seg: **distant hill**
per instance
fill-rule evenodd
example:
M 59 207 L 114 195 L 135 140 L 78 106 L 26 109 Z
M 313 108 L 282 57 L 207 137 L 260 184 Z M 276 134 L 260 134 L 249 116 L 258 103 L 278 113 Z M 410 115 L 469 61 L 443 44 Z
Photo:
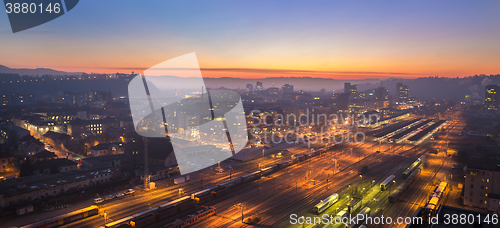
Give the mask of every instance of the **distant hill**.
M 329 94 L 334 90 L 337 92 L 343 92 L 344 82 L 350 82 L 358 85 L 358 91 L 363 91 L 376 88 L 382 85 L 389 90 L 390 94 L 395 95 L 396 87 L 396 83 L 400 82 L 410 87 L 409 95 L 420 98 L 452 99 L 458 101 L 464 100 L 465 95 L 469 95 L 473 98 L 480 99 L 484 96 L 485 85 L 500 84 L 500 74 L 495 75 L 477 75 L 466 77 L 449 78 L 441 77 L 425 77 L 410 79 L 399 78 L 377 79 L 349 80 L 303 77 L 271 77 L 259 79 L 246 79 L 229 77 L 221 78 L 204 78 L 205 86 L 214 89 L 222 87 L 233 89 L 245 89 L 247 84 L 251 84 L 255 87 L 257 81 L 263 82 L 264 89 L 274 86 L 280 88 L 285 84 L 289 84 L 293 85 L 295 90 L 318 91 L 325 89 Z M 128 82 L 122 79 L 114 80 L 58 81 L 47 81 L 42 84 L 33 82 L 5 84 L 0 84 L 0 92 L 32 93 L 40 97 L 47 95 L 54 95 L 66 91 L 86 91 L 90 90 L 111 91 L 115 97 L 120 96 L 127 96 L 128 88 Z M 165 86 L 177 85 L 175 89 L 202 89 L 192 87 L 198 84 L 194 78 L 183 78 L 171 76 L 160 76 L 165 78 Z M 10 68 L 0 65 L 0 81 L 2 81 L 2 74 L 35 75 L 37 75 L 37 69 L 16 69 Z M 66 72 L 43 68 L 38 68 L 38 75 L 78 75 L 83 73 L 77 72 Z M 6 81 L 7 75 L 3 76 Z
M 28 69 L 26 68 L 11 68 L 1 65 L 0 66 L 0 73 L 4 73 L 24 75 L 36 76 L 37 75 L 41 76 L 44 75 L 80 75 L 83 73 L 81 72 L 69 72 L 59 71 L 47 68 Z

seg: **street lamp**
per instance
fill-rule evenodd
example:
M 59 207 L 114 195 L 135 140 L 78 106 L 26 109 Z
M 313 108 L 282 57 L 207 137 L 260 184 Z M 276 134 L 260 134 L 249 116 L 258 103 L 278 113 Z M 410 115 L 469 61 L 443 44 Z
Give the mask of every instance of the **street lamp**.
M 241 220 L 243 224 L 244 218 L 244 214 L 243 210 L 245 206 L 243 203 L 241 203 L 234 206 L 241 208 L 241 216 L 242 220 Z
M 332 159 L 334 162 L 333 174 L 332 177 L 334 175 L 337 168 L 337 159 L 333 158 L 335 159 Z

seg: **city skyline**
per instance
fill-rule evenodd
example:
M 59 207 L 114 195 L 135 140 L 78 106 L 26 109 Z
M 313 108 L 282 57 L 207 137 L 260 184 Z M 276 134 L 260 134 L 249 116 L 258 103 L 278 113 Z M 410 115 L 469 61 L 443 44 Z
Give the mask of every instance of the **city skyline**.
M 50 68 L 62 71 L 96 73 L 139 72 L 167 59 L 192 52 L 197 53 L 204 77 L 264 78 L 277 76 L 298 77 L 302 76 L 343 79 L 387 78 L 391 77 L 410 78 L 431 76 L 454 77 L 464 77 L 477 74 L 498 74 L 500 26 L 497 12 L 500 3 L 438 2 L 409 2 L 386 5 L 368 2 L 361 4 L 320 1 L 315 4 L 296 2 L 253 2 L 239 3 L 201 2 L 190 5 L 178 3 L 156 3 L 155 7 L 142 7 L 144 3 L 125 2 L 118 5 L 111 3 L 101 3 L 98 9 L 90 2 L 83 2 L 64 18 L 29 30 L 14 34 L 9 32 L 8 20 L 0 20 L 0 31 L 3 53 L 0 64 L 13 68 Z

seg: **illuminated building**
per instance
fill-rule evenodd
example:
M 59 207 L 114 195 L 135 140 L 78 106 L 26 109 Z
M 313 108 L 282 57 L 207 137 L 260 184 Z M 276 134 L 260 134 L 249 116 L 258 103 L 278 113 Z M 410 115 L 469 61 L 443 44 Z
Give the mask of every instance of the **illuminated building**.
M 357 92 L 357 85 L 351 85 L 351 83 L 345 83 L 344 86 L 344 93 L 353 94 Z
M 268 91 L 269 95 L 277 95 L 279 93 L 280 89 L 276 87 L 272 87 L 268 88 Z
M 408 85 L 404 85 L 401 83 L 397 83 L 396 88 L 396 95 L 400 104 L 406 104 L 408 101 L 409 87 Z
M 466 175 L 464 187 L 464 205 L 486 209 L 490 211 L 498 211 L 500 208 L 500 167 L 497 165 L 499 161 L 479 159 L 477 160 L 473 160 L 468 162 L 466 170 Z
M 484 104 L 486 108 L 491 109 L 497 109 L 499 105 L 499 101 L 500 95 L 499 86 L 495 85 L 487 85 L 485 91 L 485 97 Z
M 293 93 L 294 90 L 294 86 L 293 85 L 285 84 L 284 86 L 283 84 L 282 90 L 284 94 Z
M 247 84 L 246 87 L 247 92 L 251 92 L 254 91 L 253 85 L 251 84 Z
M 256 88 L 255 86 L 256 89 L 255 90 L 259 91 L 263 90 L 263 83 L 259 81 L 256 82 Z

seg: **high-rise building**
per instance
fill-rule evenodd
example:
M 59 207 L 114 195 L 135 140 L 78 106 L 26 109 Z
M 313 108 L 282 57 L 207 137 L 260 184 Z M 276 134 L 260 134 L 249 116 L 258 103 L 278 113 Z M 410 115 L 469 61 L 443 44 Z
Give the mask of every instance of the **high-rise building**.
M 350 94 L 351 93 L 339 93 L 337 99 L 336 103 L 338 110 L 340 110 L 346 112 L 349 110 Z
M 254 89 L 252 84 L 247 84 L 246 87 L 247 92 L 252 92 Z
M 388 90 L 384 87 L 378 87 L 375 91 L 374 90 L 375 94 L 377 100 L 388 100 Z
M 259 81 L 257 81 L 256 84 L 256 90 L 259 91 L 263 90 L 263 83 Z
M 277 95 L 279 92 L 280 91 L 278 87 L 269 87 L 268 90 L 269 95 Z
M 284 86 L 283 84 L 282 90 L 284 94 L 293 93 L 294 90 L 294 86 L 293 85 L 285 84 Z
M 500 87 L 497 85 L 487 85 L 485 91 L 485 97 L 484 104 L 486 108 L 491 109 L 497 109 L 499 108 L 500 100 Z
M 353 94 L 357 92 L 357 85 L 351 85 L 351 83 L 345 83 L 344 86 L 344 93 Z
M 401 83 L 397 83 L 396 88 L 396 97 L 397 95 L 398 102 L 404 104 L 408 102 L 409 87 L 408 85 L 404 85 Z

